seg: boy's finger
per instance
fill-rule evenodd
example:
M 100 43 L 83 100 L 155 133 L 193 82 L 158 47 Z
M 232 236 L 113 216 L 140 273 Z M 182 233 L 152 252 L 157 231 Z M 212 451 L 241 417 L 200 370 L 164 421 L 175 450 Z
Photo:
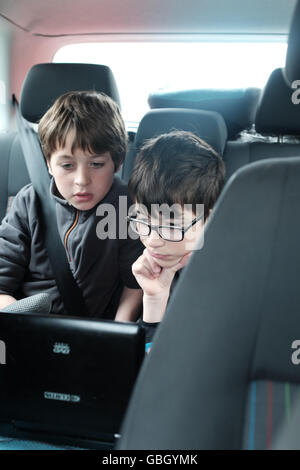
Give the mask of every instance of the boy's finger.
M 143 253 L 148 261 L 154 274 L 156 274 L 160 273 L 162 268 L 157 264 L 147 249 L 145 249 Z
M 142 262 L 151 272 L 154 276 L 158 276 L 161 271 L 161 269 L 155 262 L 155 264 L 155 267 L 153 264 L 150 259 L 151 258 L 146 255 L 147 254 L 143 254 L 142 257 Z M 158 269 L 156 269 L 156 266 L 158 266 Z M 145 253 L 145 250 L 144 251 Z
M 153 273 L 150 265 L 143 255 L 141 255 L 132 266 L 132 271 L 135 276 L 138 275 L 142 275 L 149 278 L 153 279 L 156 275 Z
M 145 277 L 149 279 L 154 279 L 154 277 L 151 271 L 144 266 L 139 265 L 132 270 L 134 275 L 137 277 L 141 276 Z

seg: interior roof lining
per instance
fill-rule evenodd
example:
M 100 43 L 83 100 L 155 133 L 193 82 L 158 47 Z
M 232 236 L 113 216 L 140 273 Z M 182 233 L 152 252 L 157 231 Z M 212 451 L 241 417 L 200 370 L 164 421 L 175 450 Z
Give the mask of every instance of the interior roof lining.
M 287 34 L 296 0 L 272 0 L 272 8 L 270 8 L 270 0 L 255 0 L 243 2 L 243 8 L 239 0 L 187 0 L 183 3 L 178 4 L 177 0 L 145 0 L 141 2 L 137 0 L 115 0 L 111 2 L 107 0 L 53 0 L 44 3 L 39 0 L 16 0 L 12 3 L 5 0 L 0 0 L 0 17 L 20 31 L 28 33 L 34 37 L 52 38 L 106 34 L 209 34 L 239 34 L 243 33 L 256 34 L 263 32 L 267 34 Z
M 137 36 L 142 37 L 151 35 L 164 37 L 173 36 L 185 37 L 192 36 L 202 38 L 215 38 L 219 37 L 226 38 L 236 37 L 240 36 L 246 39 L 261 38 L 277 38 L 280 40 L 288 39 L 288 34 L 280 33 L 260 33 L 230 32 L 232 33 L 219 31 L 215 33 L 211 32 L 135 32 L 102 32 L 98 31 L 92 32 L 70 33 L 55 34 L 35 33 L 28 29 L 18 24 L 4 15 L 0 13 L 0 17 L 2 18 L 20 30 L 30 34 L 34 37 L 55 38 L 65 37 L 104 36 Z

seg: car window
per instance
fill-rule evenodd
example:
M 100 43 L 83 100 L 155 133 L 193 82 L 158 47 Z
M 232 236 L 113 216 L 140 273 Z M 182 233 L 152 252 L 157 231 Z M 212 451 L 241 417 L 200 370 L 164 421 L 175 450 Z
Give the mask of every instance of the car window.
M 286 38 L 280 36 L 268 41 L 262 40 L 258 37 L 245 40 L 220 42 L 220 40 L 200 42 L 183 42 L 123 43 L 96 43 L 74 44 L 65 46 L 58 50 L 54 57 L 53 62 L 83 62 L 103 64 L 111 68 L 115 76 L 120 94 L 123 115 L 128 127 L 135 127 L 149 108 L 147 102 L 149 93 L 159 90 L 165 91 L 210 88 L 228 88 L 263 87 L 270 74 L 275 68 L 284 66 L 287 45 Z

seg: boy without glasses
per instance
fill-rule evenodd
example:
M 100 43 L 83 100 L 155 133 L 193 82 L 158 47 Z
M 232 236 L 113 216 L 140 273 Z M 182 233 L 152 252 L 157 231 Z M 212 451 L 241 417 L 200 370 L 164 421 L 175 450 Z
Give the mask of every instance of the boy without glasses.
M 147 341 L 150 342 L 156 327 L 164 316 L 171 289 L 174 285 L 174 279 L 181 268 L 185 266 L 193 250 L 198 248 L 205 223 L 224 185 L 225 170 L 223 160 L 208 144 L 190 132 L 174 131 L 148 141 L 141 150 L 136 160 L 133 172 L 129 182 L 129 191 L 136 204 L 136 215 L 129 218 L 131 228 L 138 233 L 145 248 L 143 253 L 133 265 L 133 272 L 143 291 L 143 324 L 146 329 Z M 170 207 L 169 212 L 163 207 Z
M 99 221 L 96 211 L 99 204 L 112 204 L 115 208 L 118 221 L 119 196 L 127 196 L 127 187 L 115 175 L 124 159 L 127 147 L 127 137 L 124 124 L 117 104 L 105 94 L 92 92 L 68 92 L 56 100 L 40 121 L 38 130 L 43 151 L 49 171 L 52 177 L 49 196 L 56 201 L 56 221 L 61 239 L 66 251 L 72 273 L 83 295 L 87 311 L 83 315 L 102 318 L 113 319 L 118 311 L 118 319 L 135 317 L 141 301 L 141 291 L 131 271 L 132 262 L 142 253 L 142 246 L 138 240 L 109 238 L 99 240 L 95 229 Z M 38 218 L 38 200 L 33 188 L 30 183 L 20 191 L 15 198 L 10 211 L 0 226 L 0 309 L 18 300 L 41 292 L 49 293 L 52 300 L 52 313 L 65 313 L 63 302 L 59 294 L 46 251 L 43 236 Z

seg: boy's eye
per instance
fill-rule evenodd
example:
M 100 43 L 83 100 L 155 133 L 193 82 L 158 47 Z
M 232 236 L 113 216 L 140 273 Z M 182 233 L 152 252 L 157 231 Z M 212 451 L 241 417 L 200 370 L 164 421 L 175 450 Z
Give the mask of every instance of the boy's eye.
M 173 228 L 180 228 L 180 225 L 177 223 L 172 222 L 174 221 L 167 220 L 169 221 L 164 221 L 162 224 L 162 225 L 167 226 Z
M 104 162 L 91 162 L 91 167 L 94 168 L 102 168 L 104 166 Z
M 72 164 L 70 163 L 65 163 L 61 164 L 61 167 L 66 170 L 70 169 L 72 168 Z

